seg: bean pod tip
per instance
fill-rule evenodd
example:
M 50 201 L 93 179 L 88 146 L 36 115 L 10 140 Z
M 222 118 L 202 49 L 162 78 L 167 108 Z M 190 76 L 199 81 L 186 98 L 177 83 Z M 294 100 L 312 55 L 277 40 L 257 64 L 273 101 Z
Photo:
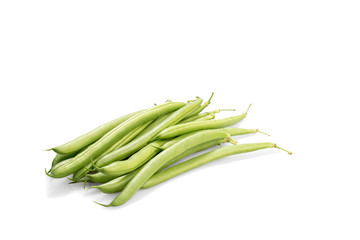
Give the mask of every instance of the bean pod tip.
M 288 153 L 290 155 L 294 154 L 290 151 L 284 149 L 280 147 L 276 144 L 274 144 L 274 147 L 284 151 Z

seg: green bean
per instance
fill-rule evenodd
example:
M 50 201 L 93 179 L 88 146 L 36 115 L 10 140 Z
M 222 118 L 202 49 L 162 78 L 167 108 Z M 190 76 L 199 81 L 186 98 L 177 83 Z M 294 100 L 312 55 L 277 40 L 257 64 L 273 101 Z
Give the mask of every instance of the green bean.
M 186 137 L 187 137 L 194 133 L 183 135 L 174 139 L 160 140 L 155 141 L 148 144 L 140 150 L 132 155 L 129 159 L 125 160 L 117 161 L 103 167 L 102 168 L 113 165 L 116 165 L 116 163 L 120 163 L 120 165 L 124 166 L 122 163 L 130 161 L 125 165 L 129 165 L 133 169 L 135 169 L 142 166 L 140 164 L 148 161 L 154 156 L 161 151 L 173 145 Z M 120 174 L 108 174 L 98 171 L 98 172 L 87 175 L 87 178 L 91 181 L 99 183 L 105 183 L 113 179 L 125 175 L 121 171 Z
M 199 106 L 196 108 L 191 112 L 186 116 L 188 117 L 194 116 L 196 115 L 203 111 L 211 102 L 211 100 L 214 94 L 214 93 L 213 91 L 209 99 L 206 101 L 200 106 Z
M 116 161 L 110 164 L 104 166 L 96 169 L 103 174 L 108 176 L 116 177 L 123 175 L 132 171 L 138 168 L 148 161 L 159 152 L 164 150 L 170 147 L 185 138 L 195 133 L 183 135 L 169 141 L 161 140 L 154 141 L 143 148 L 136 153 L 132 155 L 129 159 L 125 160 Z
M 222 111 L 235 111 L 235 109 L 217 109 L 212 111 L 211 111 L 188 117 L 181 121 L 180 123 L 185 123 L 190 122 L 201 119 L 205 117 L 210 115 L 215 117 L 215 115 L 213 115 Z
M 158 153 L 161 151 L 160 147 L 167 141 L 159 140 L 158 141 L 152 142 L 148 144 L 140 150 L 131 156 L 128 160 L 120 162 L 135 162 L 139 164 L 136 164 L 140 166 L 142 165 L 146 162 L 148 161 Z M 102 183 L 107 182 L 124 174 L 113 175 L 105 174 L 101 172 L 98 172 L 94 174 L 88 174 L 87 177 L 90 180 L 95 182 Z M 136 167 L 132 169 L 135 171 Z
M 98 159 L 99 159 L 109 153 L 118 149 L 128 143 L 136 137 L 154 121 L 150 121 L 136 128 L 127 134 L 116 143 L 95 159 L 92 161 L 96 161 Z M 76 182 L 86 175 L 87 173 L 91 171 L 92 165 L 91 161 L 90 163 L 75 172 L 72 181 Z
M 114 193 L 122 191 L 130 180 L 135 176 L 137 172 L 139 172 L 142 167 L 139 167 L 139 168 L 125 175 L 123 175 L 114 179 L 110 181 L 104 182 L 105 183 L 100 185 L 89 187 L 92 188 L 96 188 L 105 193 Z M 164 169 L 183 158 L 191 154 L 214 146 L 223 142 L 225 141 L 222 139 L 204 143 L 194 147 L 189 150 L 182 153 L 178 156 L 173 159 L 160 168 L 158 171 L 160 171 Z
M 130 199 L 142 186 L 149 178 L 163 166 L 174 158 L 197 145 L 207 142 L 213 141 L 217 139 L 230 139 L 230 134 L 225 131 L 221 130 L 209 130 L 205 131 L 202 131 L 187 138 L 186 138 L 170 147 L 166 149 L 157 155 L 144 165 L 141 169 L 132 179 L 126 186 L 122 192 L 108 205 L 100 204 L 106 206 L 116 206 L 121 205 Z
M 106 151 L 97 158 L 92 161 L 95 162 L 109 153 L 115 150 L 116 150 L 130 142 L 130 141 L 134 139 L 134 133 L 133 134 L 129 133 L 128 135 L 121 139 L 120 139 L 118 143 L 107 151 Z M 151 131 L 161 122 L 169 116 L 171 114 L 167 114 L 157 118 L 156 120 L 152 122 L 150 126 L 146 126 L 145 130 L 143 130 L 144 128 L 138 130 L 133 130 L 136 131 L 136 137 L 135 139 L 138 138 Z M 88 173 L 90 172 L 92 167 L 93 163 L 89 163 L 89 164 L 78 171 L 73 178 L 73 181 L 78 181 Z M 91 178 L 89 179 L 96 182 L 100 181 L 103 182 L 107 182 L 115 177 L 109 176 L 104 176 L 104 174 L 99 173 L 97 174 L 93 174 Z M 166 102 L 172 102 L 168 100 L 167 100 Z M 140 132 L 138 135 L 137 133 L 140 130 Z
M 122 191 L 135 175 L 140 171 L 141 167 L 140 168 L 134 171 L 111 180 L 104 183 L 103 184 L 90 187 L 89 189 L 95 188 L 98 189 L 104 193 L 116 193 Z
M 258 132 L 268 136 L 271 136 L 268 134 L 263 132 L 258 129 L 251 129 L 235 128 L 224 128 L 222 129 L 226 131 L 232 136 L 243 135 L 247 134 L 256 133 Z
M 136 169 L 145 163 L 153 157 L 159 152 L 161 151 L 160 148 L 165 142 L 165 141 L 158 140 L 147 145 L 141 149 L 135 154 L 132 155 L 129 159 L 121 161 L 116 161 L 112 163 L 101 168 L 96 168 L 99 172 L 103 173 L 106 175 L 115 176 L 120 176 Z M 118 170 L 114 172 L 114 166 Z M 107 171 L 107 169 L 111 169 L 113 171 Z
M 136 163 L 144 163 L 148 161 L 149 160 L 161 150 L 163 150 L 171 146 L 182 139 L 190 135 L 191 134 L 185 134 L 183 135 L 178 137 L 174 139 L 169 140 L 169 139 L 164 141 L 162 140 L 157 141 L 150 143 L 144 147 L 146 150 L 141 149 L 130 157 L 128 160 L 120 161 L 115 161 L 118 162 L 126 162 L 128 161 L 133 162 L 133 165 L 127 164 L 133 169 L 137 169 L 135 168 L 142 166 Z M 123 174 L 110 175 L 99 172 L 95 172 L 97 173 L 87 174 L 87 179 L 93 182 L 101 183 L 105 183 L 113 179 L 121 176 Z M 107 166 L 114 164 L 113 163 L 110 164 L 105 166 Z M 156 123 L 156 121 L 152 124 L 152 125 Z M 143 154 L 147 152 L 147 155 Z M 141 136 L 142 132 L 138 137 Z M 193 120 L 196 121 L 198 120 Z M 190 133 L 193 134 L 195 133 Z M 137 167 L 135 166 L 138 165 Z
M 217 120 L 209 121 L 201 121 L 185 123 L 169 127 L 158 134 L 155 138 L 156 139 L 164 139 L 171 138 L 187 133 L 200 130 L 210 129 L 214 129 L 219 128 L 228 127 L 237 123 L 245 118 L 247 114 L 248 110 L 246 112 L 240 115 Z
M 91 173 L 86 174 L 85 178 L 87 182 L 88 181 L 98 183 L 105 183 L 110 181 L 120 176 L 115 176 L 104 174 L 100 172 L 96 171 L 97 172 Z M 77 182 L 81 182 L 84 180 L 80 180 Z
M 160 132 L 170 126 L 174 125 L 180 121 L 190 112 L 196 107 L 200 105 L 203 99 L 199 98 L 193 102 L 187 104 L 181 108 L 174 112 L 167 118 L 156 126 L 153 130 L 122 147 L 117 150 L 110 153 L 98 160 L 95 164 L 98 168 L 109 164 L 115 161 L 124 159 L 132 154 L 148 143 L 153 138 Z
M 179 124 L 190 122 L 198 121 L 202 121 L 211 120 L 215 118 L 215 114 L 213 113 L 206 113 L 206 115 L 201 115 L 203 116 L 197 115 L 195 116 L 198 118 L 191 119 L 193 118 L 189 119 L 189 121 L 181 121 Z
M 171 113 L 158 117 L 155 121 L 154 120 L 150 126 L 149 126 L 144 130 L 137 136 L 136 137 L 135 139 L 140 138 L 152 131 L 158 126 L 156 125 L 158 125 L 164 121 L 169 117 Z
M 120 161 L 116 161 L 110 164 L 96 169 L 100 172 L 95 176 L 101 179 L 102 181 L 109 180 L 113 177 L 114 178 L 122 175 L 132 171 L 138 168 L 143 164 L 151 159 L 149 158 L 143 159 L 141 154 L 139 155 L 136 153 L 128 159 Z M 164 150 L 170 147 L 181 140 L 197 133 L 198 132 L 193 132 L 186 134 L 182 135 L 174 139 L 166 141 L 156 145 L 155 147 Z M 230 128 L 222 129 L 227 132 L 232 136 L 241 135 L 259 132 L 259 129 L 252 129 Z M 149 146 L 149 151 L 154 151 L 153 147 Z M 108 177 L 102 177 L 102 175 L 106 175 Z M 154 144 L 160 140 L 153 142 Z M 94 180 L 93 177 L 89 179 Z
M 56 155 L 52 162 L 52 167 L 53 167 L 57 164 L 62 161 L 73 157 L 79 153 L 80 152 L 72 152 L 74 153 L 62 154 L 58 154 L 60 153 L 56 154 Z
M 74 172 L 78 170 L 87 164 L 93 159 L 99 156 L 125 135 L 140 125 L 143 124 L 160 116 L 176 110 L 183 107 L 185 103 L 180 103 L 170 102 L 139 113 L 129 119 L 116 127 L 112 130 L 107 133 L 91 146 L 73 158 L 65 164 L 60 166 L 56 165 L 51 171 L 49 175 L 55 178 L 65 177 Z
M 160 177 L 164 174 L 162 172 L 167 171 L 166 168 L 170 166 L 178 161 L 194 152 L 196 152 L 207 149 L 211 147 L 221 143 L 222 141 L 215 140 L 217 141 L 207 143 L 197 146 L 193 149 L 191 151 L 185 152 L 180 155 L 167 163 L 167 164 L 160 168 L 158 172 L 153 175 L 141 188 L 147 188 L 153 186 L 162 182 L 170 178 L 179 175 L 175 174 L 178 170 L 175 171 L 170 174 L 166 174 L 167 178 L 161 182 L 160 180 L 166 177 Z M 126 185 L 135 175 L 140 169 L 140 168 L 126 175 L 124 175 L 116 178 L 103 184 L 95 186 L 89 188 L 96 188 L 100 190 L 105 193 L 114 193 L 122 191 Z M 215 156 L 215 154 L 210 157 L 206 157 L 206 159 L 213 159 L 209 161 L 217 160 L 212 157 Z M 155 178 L 159 173 L 162 173 L 160 176 Z M 228 148 L 229 147 L 224 147 L 220 149 Z M 172 169 L 174 167 L 171 167 L 167 169 Z M 239 145 L 232 145 L 235 146 L 241 146 Z M 255 130 L 251 132 L 256 132 Z M 224 149 L 220 151 L 225 151 Z M 220 150 L 216 149 L 215 151 Z M 232 131 L 235 133 L 236 131 Z M 240 133 L 240 131 L 236 132 Z M 174 166 L 178 166 L 179 164 Z M 237 129 L 232 129 L 235 130 Z M 228 146 L 231 147 L 233 146 Z M 233 153 L 236 154 L 238 153 Z M 186 169 L 188 168 L 183 168 Z
M 267 142 L 262 143 L 256 143 L 236 145 L 228 146 L 216 149 L 183 162 L 176 165 L 154 174 L 148 181 L 146 181 L 142 188 L 149 188 L 161 183 L 181 174 L 191 170 L 207 163 L 227 156 L 244 153 L 255 151 L 262 149 L 269 148 L 278 148 L 284 150 L 273 143 Z M 289 154 L 293 154 L 290 152 L 285 150 Z
M 173 139 L 164 141 L 160 140 L 150 143 L 144 147 L 148 150 L 141 150 L 134 154 L 127 160 L 121 161 L 117 161 L 103 167 L 105 173 L 99 172 L 94 173 L 90 174 L 87 174 L 87 180 L 98 183 L 105 183 L 110 181 L 121 176 L 126 172 L 124 168 L 118 167 L 116 163 L 120 163 L 119 166 L 124 166 L 123 164 L 131 159 L 131 161 L 125 165 L 129 165 L 133 169 L 139 168 L 141 165 L 136 166 L 134 162 L 146 162 L 149 160 L 161 150 L 163 150 L 173 145 L 183 139 L 198 132 L 193 132 L 191 133 L 182 135 Z M 255 133 L 259 132 L 268 135 L 268 134 L 262 132 L 257 129 L 228 128 L 222 129 L 227 132 L 232 136 L 242 135 L 247 134 Z M 111 174 L 106 174 L 106 168 L 112 165 L 116 168 L 120 168 L 121 171 L 114 173 L 114 169 Z M 144 155 L 144 153 L 148 153 L 148 155 Z M 132 161 L 134 165 L 130 164 Z M 154 142 L 157 145 L 153 145 Z M 147 146 L 152 145 L 154 146 Z
M 100 183 L 105 183 L 100 185 L 91 187 L 92 188 L 97 188 L 105 193 L 113 193 L 122 191 L 125 186 L 140 169 L 141 167 L 136 170 L 132 172 L 125 175 L 116 177 L 104 174 L 100 172 L 94 174 L 88 175 L 96 178 L 90 178 L 92 181 Z M 186 152 L 184 152 L 177 157 L 170 161 L 158 170 L 160 171 L 168 167 L 183 158 L 195 152 L 197 152 L 219 144 L 219 142 L 211 142 L 196 146 L 192 149 Z M 256 129 L 228 128 L 222 129 L 227 132 L 232 136 L 234 136 L 255 133 L 257 132 L 264 133 Z M 198 132 L 194 132 L 189 134 L 183 135 L 171 140 L 166 142 L 162 147 L 164 149 L 168 148 L 186 137 L 187 137 Z M 156 149 L 153 150 L 156 151 Z
M 119 160 L 111 163 L 100 168 L 96 167 L 97 170 L 101 173 L 109 177 L 101 177 L 104 179 L 109 179 L 110 176 L 115 177 L 121 176 L 138 168 L 143 164 L 151 159 L 155 155 L 159 152 L 168 148 L 175 144 L 183 139 L 195 134 L 196 134 L 194 131 L 193 133 L 185 134 L 177 137 L 173 139 L 161 140 L 154 141 L 143 148 L 126 160 Z M 98 173 L 98 177 L 100 177 Z
M 141 111 L 134 112 L 120 117 L 102 125 L 87 133 L 64 144 L 55 147 L 48 150 L 53 150 L 57 153 L 62 154 L 67 154 L 71 153 L 76 152 L 89 145 L 93 143 L 99 139 L 108 132 L 120 124 L 124 122 L 130 118 L 143 111 L 145 110 L 141 110 Z

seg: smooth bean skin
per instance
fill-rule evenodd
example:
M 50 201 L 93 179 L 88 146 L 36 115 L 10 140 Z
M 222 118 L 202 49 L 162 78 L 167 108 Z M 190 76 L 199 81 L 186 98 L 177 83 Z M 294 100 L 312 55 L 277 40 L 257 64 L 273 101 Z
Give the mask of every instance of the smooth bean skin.
M 97 179 L 94 180 L 94 182 L 105 183 L 100 185 L 91 187 L 92 188 L 96 188 L 100 190 L 105 193 L 114 193 L 122 191 L 126 185 L 141 168 L 141 167 L 136 170 L 125 175 L 114 178 L 108 175 L 100 173 L 92 174 L 93 175 L 99 175 L 100 181 Z M 193 153 L 204 150 L 224 142 L 223 140 L 214 140 L 216 141 L 206 143 L 196 146 L 188 151 L 184 152 L 177 157 L 173 159 L 160 168 L 158 172 L 170 166 L 178 161 L 183 158 Z M 227 132 L 232 136 L 255 133 L 258 132 L 258 129 L 253 129 L 231 128 L 223 128 Z M 177 142 L 187 137 L 196 133 L 196 132 L 184 135 L 183 135 L 169 141 L 161 147 L 165 149 L 173 145 Z
M 198 97 L 198 99 L 194 101 L 187 104 L 181 108 L 169 115 L 170 116 L 160 123 L 149 132 L 136 139 L 130 143 L 122 147 L 117 150 L 110 153 L 98 160 L 95 164 L 98 167 L 102 167 L 111 163 L 115 161 L 124 159 L 132 154 L 144 146 L 154 138 L 158 133 L 172 125 L 176 124 L 184 118 L 191 111 L 202 103 L 202 99 Z
M 51 164 L 53 168 L 56 164 L 57 164 L 62 161 L 73 157 L 79 153 L 80 152 L 73 152 L 75 153 L 63 154 L 58 154 L 60 153 L 56 154 L 56 155 L 52 162 L 52 164 Z
M 141 149 L 135 154 L 132 155 L 129 159 L 121 161 L 116 161 L 97 170 L 106 175 L 115 176 L 120 176 L 136 169 L 148 161 L 158 153 L 162 150 L 158 149 L 166 142 L 164 141 L 158 140 L 147 145 Z
M 98 189 L 104 193 L 116 193 L 122 191 L 131 180 L 140 170 L 141 169 L 138 169 L 134 171 L 122 176 L 116 178 L 104 183 L 100 185 L 90 187 L 90 189 L 94 188 Z
M 201 118 L 211 115 L 211 112 L 207 112 L 193 116 L 188 117 L 184 119 L 180 122 L 180 124 L 183 123 L 191 122 L 199 119 L 200 118 Z M 215 115 L 214 116 L 215 118 Z
M 113 176 L 101 173 L 102 172 L 97 172 L 95 173 L 90 173 L 85 176 L 87 182 L 89 180 L 90 182 L 99 183 L 106 183 L 120 176 Z
M 164 139 L 171 138 L 188 133 L 195 131 L 201 130 L 212 129 L 228 127 L 233 125 L 239 122 L 245 118 L 247 114 L 248 113 L 243 114 L 226 118 L 217 120 L 207 121 L 199 121 L 180 124 L 173 126 L 169 127 L 158 134 L 155 139 Z
M 132 130 L 139 126 L 160 116 L 176 110 L 183 107 L 186 104 L 182 103 L 171 102 L 160 105 L 148 110 L 141 112 L 130 118 L 107 133 L 96 142 L 92 145 L 73 158 L 64 165 L 60 167 L 55 166 L 51 171 L 49 175 L 55 178 L 60 178 L 65 177 L 78 170 L 89 163 L 93 159 L 99 156 L 109 148 L 120 139 Z
M 117 177 L 132 171 L 138 168 L 146 162 L 140 158 L 138 158 L 137 154 L 135 154 L 127 160 L 117 161 L 114 162 L 99 169 L 98 170 L 102 173 L 109 176 Z M 224 128 L 223 130 L 227 132 L 232 136 L 254 133 L 258 132 L 258 130 L 256 129 L 229 128 L 228 128 Z M 197 133 L 198 132 L 194 132 L 186 134 L 185 134 L 171 140 L 167 141 L 160 146 L 156 147 L 161 147 L 163 150 L 169 147 L 170 147 L 181 140 Z
M 219 148 L 206 153 L 176 165 L 154 174 L 141 188 L 149 188 L 161 183 L 181 174 L 203 165 L 212 161 L 232 155 L 250 152 L 255 151 L 262 149 L 268 148 L 272 148 L 276 146 L 274 143 L 267 142 L 263 143 L 259 143 L 245 144 L 233 145 Z
M 236 128 L 222 128 L 226 131 L 232 136 L 235 136 L 249 134 L 253 134 L 259 132 L 259 130 L 257 129 L 252 129 Z
M 144 165 L 141 169 L 126 186 L 122 192 L 108 205 L 102 205 L 105 206 L 118 206 L 123 204 L 131 198 L 142 186 L 149 178 L 163 166 L 174 158 L 197 145 L 215 140 L 226 139 L 230 138 L 230 134 L 225 131 L 221 130 L 210 130 L 206 131 L 202 131 L 187 138 L 186 138 L 170 147 L 166 149 L 157 155 Z
M 154 141 L 158 143 L 156 144 L 158 145 L 148 147 L 148 145 L 153 145 L 151 144 L 155 142 L 150 143 L 143 148 L 149 148 L 146 150 L 140 150 L 134 154 L 127 160 L 119 161 L 115 161 L 115 162 L 105 166 L 103 168 L 118 162 L 123 162 L 128 161 L 131 157 L 134 161 L 132 166 L 131 164 L 130 166 L 133 170 L 142 166 L 140 164 L 136 164 L 136 162 L 146 162 L 149 160 L 161 150 L 159 149 L 164 149 L 169 147 L 178 142 L 182 139 L 195 133 L 189 133 L 191 134 L 187 134 L 171 139 Z M 96 172 L 98 173 L 88 174 L 87 176 L 88 180 L 98 183 L 106 183 L 114 179 L 123 175 L 124 174 L 110 174 L 112 175 L 101 173 L 103 172 Z M 147 155 L 144 154 L 147 153 Z M 161 143 L 163 144 L 158 144 Z M 139 166 L 134 166 L 137 165 Z M 130 177 L 129 180 L 131 179 Z M 124 186 L 127 184 L 123 185 Z
M 150 126 L 149 126 L 144 130 L 137 136 L 136 137 L 135 139 L 140 138 L 152 131 L 153 131 L 155 127 L 161 123 L 170 116 L 171 113 L 167 113 L 169 114 L 166 114 L 157 118 L 155 121 L 154 120 Z
M 125 175 L 116 178 L 103 184 L 95 186 L 89 187 L 92 188 L 96 188 L 105 193 L 114 193 L 122 191 L 130 180 L 135 176 L 137 172 L 139 172 L 142 167 L 141 167 L 136 170 Z M 225 140 L 222 139 L 218 140 L 207 142 L 203 144 L 198 145 L 185 152 L 184 152 L 161 167 L 158 171 L 160 171 L 171 165 L 176 162 L 185 157 L 191 154 L 214 146 L 224 142 L 224 141 Z
M 102 157 L 111 152 L 120 148 L 128 143 L 136 137 L 145 129 L 151 124 L 152 124 L 152 120 L 136 128 L 127 134 L 116 143 L 112 146 L 109 148 L 98 157 L 94 159 L 91 160 L 95 162 Z M 92 163 L 90 162 L 85 166 L 75 172 L 72 180 L 75 182 L 79 180 L 85 176 L 92 168 Z
M 52 148 L 52 150 L 59 154 L 68 154 L 79 151 L 83 148 L 93 143 L 99 139 L 108 132 L 120 124 L 124 122 L 130 118 L 143 111 L 145 110 L 141 110 L 141 111 L 134 112 L 120 117 L 102 125 L 87 133 L 64 144 Z
M 194 133 L 185 134 L 177 137 L 173 139 L 159 140 L 150 143 L 140 150 L 131 156 L 129 159 L 125 160 L 116 161 L 97 169 L 101 173 L 113 177 L 118 177 L 140 167 L 143 164 L 149 160 L 158 153 L 163 150 L 170 147 L 185 138 L 194 134 Z
M 125 170 L 121 169 L 120 174 L 116 174 L 114 170 L 109 170 L 113 172 L 109 175 L 103 170 L 109 168 L 107 166 L 115 165 L 117 169 L 116 163 L 120 163 L 123 167 L 122 162 L 128 161 L 131 157 L 135 162 L 146 162 L 150 160 L 154 156 L 161 151 L 173 145 L 188 136 L 190 136 L 190 133 L 186 136 L 181 136 L 171 140 L 159 140 L 150 143 L 140 150 L 131 156 L 128 160 L 118 161 L 114 162 L 99 169 L 100 171 L 96 173 L 90 174 L 87 175 L 88 179 L 94 182 L 101 183 L 106 183 L 109 181 L 122 176 L 125 173 L 121 173 Z M 132 164 L 130 168 L 136 168 Z M 120 183 L 124 186 L 127 185 L 124 183 Z M 126 178 L 130 181 L 131 178 Z M 140 165 L 137 167 L 139 168 L 142 166 Z M 152 144 L 156 142 L 156 145 Z M 99 172 L 102 170 L 104 172 Z M 130 174 L 132 173 L 127 173 Z M 93 187 L 96 188 L 98 187 Z
M 203 116 L 192 121 L 190 122 L 198 121 L 202 121 L 211 120 L 215 119 L 215 114 L 213 113 L 210 114 L 205 116 Z
M 223 111 L 235 111 L 235 109 L 215 109 L 215 110 L 208 112 L 203 113 L 196 115 L 188 117 L 181 121 L 180 123 L 185 123 L 194 121 L 204 118 L 208 117 L 209 115 L 214 116 L 213 119 L 214 117 L 215 119 L 215 114 L 220 112 Z

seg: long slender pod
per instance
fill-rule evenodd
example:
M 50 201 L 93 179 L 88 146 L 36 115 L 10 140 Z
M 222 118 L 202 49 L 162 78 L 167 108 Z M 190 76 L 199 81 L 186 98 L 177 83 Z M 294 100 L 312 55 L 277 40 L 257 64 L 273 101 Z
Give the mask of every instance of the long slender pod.
M 167 128 L 160 132 L 155 138 L 156 139 L 163 139 L 172 138 L 177 136 L 195 131 L 208 129 L 212 129 L 228 127 L 233 125 L 239 122 L 244 119 L 247 115 L 247 110 L 246 112 L 240 115 L 230 117 L 217 120 L 209 121 L 199 121 L 180 124 L 173 126 Z
M 160 147 L 166 142 L 162 140 L 159 140 L 154 142 L 150 143 L 134 154 L 127 160 L 125 161 L 134 162 L 138 163 L 132 165 L 135 166 L 137 165 L 140 166 L 151 159 L 153 157 L 161 151 Z M 98 172 L 93 174 L 89 174 L 85 177 L 90 180 L 94 182 L 102 183 L 107 182 L 124 174 L 128 172 L 122 173 L 117 175 L 105 174 L 101 172 Z M 132 170 L 136 170 L 136 166 L 135 168 L 132 168 Z
M 141 110 L 141 111 L 134 112 L 120 117 L 102 125 L 85 134 L 82 135 L 64 144 L 55 147 L 50 149 L 57 153 L 62 154 L 67 154 L 71 153 L 76 152 L 89 145 L 93 143 L 99 139 L 105 134 L 120 124 L 124 122 L 130 118 L 143 111 L 145 110 Z
M 205 164 L 218 159 L 232 155 L 250 152 L 259 150 L 267 148 L 278 148 L 284 150 L 275 144 L 270 142 L 266 142 L 262 143 L 256 143 L 233 145 L 219 148 L 206 153 L 176 165 L 154 174 L 141 188 L 149 188 L 161 183 L 181 174 L 191 170 Z M 291 152 L 285 151 L 291 154 Z

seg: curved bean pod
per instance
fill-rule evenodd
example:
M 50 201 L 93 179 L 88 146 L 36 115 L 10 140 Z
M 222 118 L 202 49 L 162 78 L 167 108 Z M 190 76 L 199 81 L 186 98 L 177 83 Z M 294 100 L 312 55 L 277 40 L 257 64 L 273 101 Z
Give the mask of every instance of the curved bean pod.
M 169 127 L 158 134 L 155 138 L 156 139 L 164 139 L 171 138 L 188 133 L 195 131 L 201 130 L 212 129 L 228 127 L 235 124 L 239 122 L 245 118 L 247 114 L 247 110 L 246 112 L 240 115 L 230 117 L 217 120 L 209 121 L 201 121 L 185 123 Z
M 65 164 L 60 166 L 56 165 L 51 171 L 49 175 L 55 178 L 65 177 L 78 170 L 87 164 L 93 159 L 99 156 L 125 135 L 140 125 L 145 123 L 167 113 L 174 111 L 184 106 L 186 104 L 182 103 L 170 102 L 139 113 L 134 116 L 130 118 L 107 133 L 96 142 L 88 148 L 73 158 Z
M 98 168 L 109 164 L 115 161 L 124 159 L 138 150 L 152 140 L 158 133 L 167 128 L 179 122 L 190 112 L 196 107 L 200 105 L 203 99 L 199 98 L 194 101 L 187 104 L 181 108 L 174 112 L 167 118 L 160 123 L 149 132 L 136 139 L 130 143 L 122 147 L 117 150 L 110 153 L 98 160 L 95 164 Z
M 113 179 L 109 181 L 103 183 L 103 184 L 90 187 L 89 189 L 93 189 L 94 188 L 98 189 L 104 193 L 116 193 L 122 191 L 135 175 L 139 172 L 141 168 L 127 174 Z
M 154 174 L 141 188 L 149 188 L 161 183 L 181 174 L 191 170 L 205 164 L 218 159 L 232 155 L 250 152 L 259 150 L 267 148 L 280 148 L 276 144 L 269 142 L 262 143 L 257 143 L 245 144 L 233 145 L 220 148 L 214 150 L 193 158 L 184 162 L 180 163 L 176 165 Z M 288 154 L 292 154 L 292 153 L 285 150 Z
M 181 141 L 166 149 L 157 155 L 144 165 L 141 169 L 126 186 L 124 189 L 110 204 L 106 205 L 100 204 L 106 206 L 116 206 L 124 204 L 127 201 L 136 193 L 149 178 L 163 166 L 173 159 L 178 156 L 185 151 L 189 150 L 195 146 L 203 143 L 222 139 L 226 139 L 230 138 L 230 134 L 225 131 L 221 130 L 209 130 L 205 131 L 202 131 L 182 140 Z
M 113 176 L 117 177 L 123 175 L 136 169 L 141 166 L 148 161 L 158 153 L 161 151 L 160 148 L 165 142 L 164 140 L 157 140 L 147 145 L 141 149 L 136 153 L 132 155 L 129 159 L 121 161 L 116 161 L 112 163 L 101 168 L 97 168 L 98 171 L 106 175 Z
M 108 132 L 120 124 L 124 122 L 130 118 L 143 111 L 145 110 L 141 110 L 141 111 L 134 112 L 120 117 L 102 125 L 87 133 L 64 144 L 55 147 L 48 150 L 52 150 L 60 154 L 67 154 L 71 153 L 76 152 L 89 145 L 93 143 L 99 139 Z

